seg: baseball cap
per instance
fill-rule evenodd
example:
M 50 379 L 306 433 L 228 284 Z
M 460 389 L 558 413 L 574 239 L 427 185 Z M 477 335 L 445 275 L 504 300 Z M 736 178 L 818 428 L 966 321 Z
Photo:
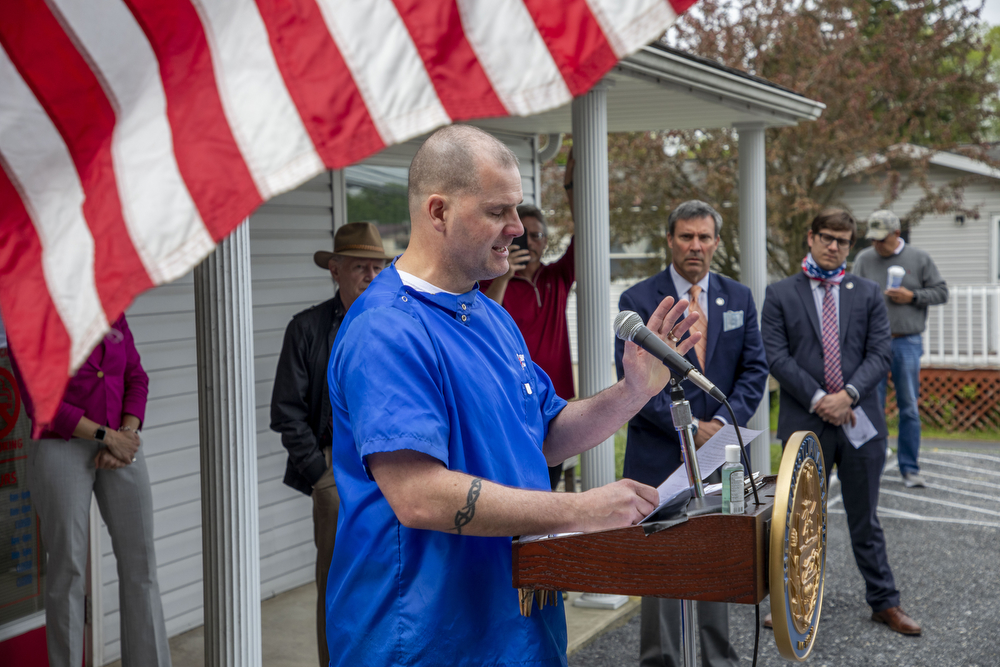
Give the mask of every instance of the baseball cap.
M 880 241 L 892 233 L 900 230 L 900 219 L 892 212 L 884 209 L 873 212 L 869 217 L 867 223 L 867 230 L 865 238 Z

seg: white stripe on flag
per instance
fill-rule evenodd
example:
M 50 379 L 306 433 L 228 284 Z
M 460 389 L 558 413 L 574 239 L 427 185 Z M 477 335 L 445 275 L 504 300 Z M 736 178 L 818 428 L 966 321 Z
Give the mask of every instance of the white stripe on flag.
M 317 0 L 327 27 L 339 49 L 363 98 L 374 123 L 383 141 L 388 145 L 404 141 L 451 122 L 437 95 L 414 43 L 394 4 L 389 0 L 370 0 L 366 2 L 340 2 L 336 0 Z
M 260 193 L 265 200 L 294 187 L 323 170 L 325 166 L 316 151 L 285 85 L 272 53 L 266 29 L 255 3 L 251 0 L 193 0 L 202 22 L 212 53 L 213 64 L 220 95 L 227 119 Z
M 87 4 L 69 0 L 52 0 L 65 20 L 64 25 L 93 67 L 116 114 L 112 151 L 115 173 L 125 221 L 133 244 L 148 274 L 156 285 L 178 278 L 189 270 L 192 259 L 206 256 L 214 247 L 214 243 L 201 218 L 179 171 L 173 151 L 172 135 L 166 112 L 166 99 L 160 77 L 158 62 L 143 32 L 126 6 L 118 0 L 91 0 Z
M 561 106 L 572 100 L 572 96 L 530 14 L 521 0 L 457 0 L 465 34 L 499 98 L 511 115 L 524 116 Z
M 616 56 L 620 59 L 658 38 L 664 31 L 663 26 L 671 26 L 678 16 L 667 0 L 586 0 Z
M 71 340 L 71 363 L 73 370 L 83 362 L 109 325 L 105 316 L 96 288 L 94 268 L 94 241 L 82 211 L 84 193 L 75 166 L 64 142 L 44 110 L 20 76 L 4 49 L 0 46 L 0 126 L 11 129 L 0 134 L 0 153 L 11 170 L 42 246 L 42 267 L 48 291 Z

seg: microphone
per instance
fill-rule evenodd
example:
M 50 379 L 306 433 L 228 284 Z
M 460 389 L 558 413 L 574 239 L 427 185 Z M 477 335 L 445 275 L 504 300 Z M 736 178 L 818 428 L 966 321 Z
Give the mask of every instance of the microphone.
M 726 401 L 726 396 L 684 357 L 670 347 L 643 324 L 641 317 L 633 311 L 621 311 L 617 316 L 614 324 L 615 334 L 619 339 L 631 341 L 661 361 L 674 372 L 687 379 L 721 403 Z

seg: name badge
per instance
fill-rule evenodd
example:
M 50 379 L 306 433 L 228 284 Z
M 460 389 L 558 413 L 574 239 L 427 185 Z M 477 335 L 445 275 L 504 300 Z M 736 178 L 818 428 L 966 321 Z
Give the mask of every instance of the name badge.
M 744 311 L 741 310 L 737 311 L 725 311 L 723 314 L 723 322 L 724 332 L 743 327 L 744 323 Z

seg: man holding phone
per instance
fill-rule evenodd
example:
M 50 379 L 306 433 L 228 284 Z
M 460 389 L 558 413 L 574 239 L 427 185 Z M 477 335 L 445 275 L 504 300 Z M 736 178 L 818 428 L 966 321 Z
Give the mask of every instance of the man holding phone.
M 531 357 L 550 377 L 557 395 L 566 400 L 575 398 L 566 309 L 569 293 L 575 278 L 574 244 L 572 240 L 563 256 L 551 264 L 543 265 L 541 259 L 547 247 L 547 226 L 544 214 L 535 206 L 524 204 L 517 207 L 517 212 L 526 232 L 510 245 L 509 271 L 494 280 L 481 282 L 481 291 L 508 310 L 526 341 Z M 575 162 L 571 150 L 567 161 L 564 184 L 569 200 L 572 215 L 572 179 Z M 561 464 L 548 469 L 553 490 L 557 485 L 562 469 Z M 569 232 L 573 233 L 572 221 Z

